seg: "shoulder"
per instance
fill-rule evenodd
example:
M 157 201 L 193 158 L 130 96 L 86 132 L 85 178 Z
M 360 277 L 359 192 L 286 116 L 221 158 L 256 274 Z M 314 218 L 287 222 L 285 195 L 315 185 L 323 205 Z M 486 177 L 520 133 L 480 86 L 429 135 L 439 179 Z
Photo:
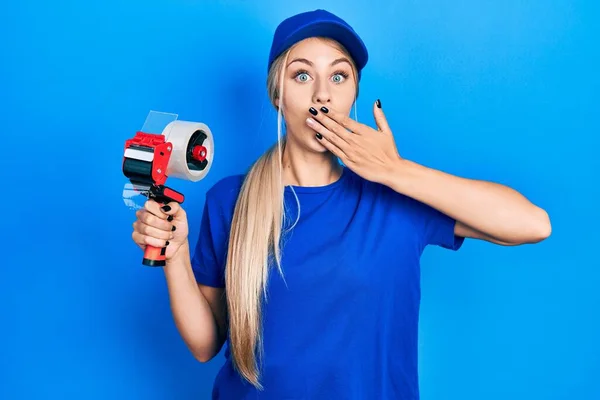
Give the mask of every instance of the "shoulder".
M 396 191 L 388 186 L 381 183 L 367 180 L 348 168 L 348 173 L 350 180 L 348 178 L 349 186 L 360 188 L 361 197 L 373 201 L 372 206 L 382 208 L 387 212 L 400 213 L 410 218 L 419 218 L 425 215 L 429 216 L 433 213 L 437 213 L 437 211 L 428 205 L 402 193 Z
M 207 190 L 207 197 L 214 199 L 223 201 L 232 197 L 236 199 L 240 192 L 241 188 L 246 176 L 245 174 L 235 174 L 233 175 L 229 175 L 219 179 Z
M 210 214 L 217 214 L 224 218 L 224 221 L 231 220 L 239 194 L 246 176 L 245 174 L 236 174 L 223 177 L 217 180 L 206 192 L 206 208 Z
M 386 206 L 391 202 L 396 205 L 400 204 L 403 196 L 387 186 L 378 182 L 371 181 L 363 177 L 348 167 L 345 167 L 345 172 L 346 176 L 345 183 L 346 188 L 360 193 L 361 200 L 366 200 L 374 202 L 373 206 Z

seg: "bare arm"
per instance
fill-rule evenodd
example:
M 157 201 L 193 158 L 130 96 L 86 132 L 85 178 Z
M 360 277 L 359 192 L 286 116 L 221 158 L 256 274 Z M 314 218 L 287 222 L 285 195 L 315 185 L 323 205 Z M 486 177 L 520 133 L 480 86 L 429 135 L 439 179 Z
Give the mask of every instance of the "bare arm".
M 320 112 L 313 112 L 313 117 L 307 118 L 307 125 L 319 133 L 317 137 L 325 147 L 338 157 L 357 174 L 368 180 L 384 184 L 397 192 L 405 195 L 432 207 L 456 220 L 455 231 L 456 236 L 477 238 L 504 245 L 513 245 L 538 242 L 548 237 L 551 232 L 550 220 L 545 210 L 533 204 L 521 194 L 512 188 L 492 182 L 463 178 L 426 167 L 405 159 L 399 155 L 393 134 L 381 107 L 381 103 L 378 101 L 373 104 L 373 112 L 378 129 L 353 121 L 347 114 L 323 107 Z
M 459 177 L 423 166 L 407 160 L 399 160 L 389 177 L 387 184 L 393 189 L 431 206 L 456 219 L 455 232 L 458 236 L 480 239 L 503 245 L 515 245 L 542 241 L 551 234 L 551 226 L 549 218 L 545 210 L 533 204 L 521 194 L 513 189 L 496 183 Z
M 196 359 L 202 362 L 207 362 L 218 354 L 226 338 L 226 306 L 223 289 L 215 288 L 197 284 L 191 266 L 189 245 L 186 241 L 179 249 L 174 257 L 169 260 L 164 268 L 170 299 L 171 308 L 175 323 L 184 341 Z

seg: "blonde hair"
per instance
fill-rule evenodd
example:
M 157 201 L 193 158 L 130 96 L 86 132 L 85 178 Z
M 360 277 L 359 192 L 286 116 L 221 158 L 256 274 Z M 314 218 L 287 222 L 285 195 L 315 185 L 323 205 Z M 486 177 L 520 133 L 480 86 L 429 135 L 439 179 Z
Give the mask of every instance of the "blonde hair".
M 287 135 L 282 137 L 283 84 L 288 57 L 292 47 L 277 58 L 271 66 L 267 79 L 267 90 L 272 105 L 276 108 L 278 115 L 278 140 L 250 168 L 242 185 L 236 204 L 231 225 L 225 271 L 226 294 L 230 336 L 230 348 L 234 366 L 241 376 L 257 388 L 261 390 L 259 367 L 263 354 L 262 329 L 262 299 L 266 300 L 266 287 L 270 265 L 274 262 L 283 278 L 283 273 L 280 263 L 283 228 L 286 218 L 284 207 L 284 189 L 282 173 L 282 157 L 287 141 Z M 338 43 L 329 39 L 320 38 L 330 42 L 352 60 L 345 48 Z M 358 93 L 358 82 L 356 66 L 352 63 L 356 85 L 355 102 L 355 115 Z M 279 99 L 279 108 L 275 103 Z

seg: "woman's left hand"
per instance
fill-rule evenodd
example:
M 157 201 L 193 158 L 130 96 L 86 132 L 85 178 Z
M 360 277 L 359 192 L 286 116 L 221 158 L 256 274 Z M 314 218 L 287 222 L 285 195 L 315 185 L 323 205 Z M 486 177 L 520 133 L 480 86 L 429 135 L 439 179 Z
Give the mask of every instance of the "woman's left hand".
M 306 121 L 309 127 L 315 130 L 317 139 L 330 151 L 342 160 L 342 162 L 359 175 L 370 181 L 384 183 L 389 180 L 389 176 L 394 172 L 402 159 L 398 152 L 392 132 L 389 127 L 382 109 L 374 104 L 373 111 L 378 130 L 371 128 L 352 119 L 348 116 L 327 107 L 323 107 L 314 115 L 314 107 Z

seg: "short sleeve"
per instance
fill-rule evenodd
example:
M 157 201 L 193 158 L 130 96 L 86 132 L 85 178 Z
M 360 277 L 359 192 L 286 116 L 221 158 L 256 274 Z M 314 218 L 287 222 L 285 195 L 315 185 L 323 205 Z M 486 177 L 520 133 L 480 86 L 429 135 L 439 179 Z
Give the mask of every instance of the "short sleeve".
M 417 224 L 421 228 L 422 241 L 423 245 L 436 245 L 448 249 L 456 251 L 462 246 L 465 238 L 454 234 L 454 231 L 456 223 L 455 219 L 424 203 L 418 201 L 411 198 L 407 198 L 411 208 L 411 212 L 415 219 Z
M 209 192 L 206 197 L 197 241 L 191 261 L 192 269 L 197 282 L 209 286 L 223 288 L 225 285 L 224 275 L 228 237 L 228 231 L 226 227 L 225 218 L 219 206 Z

